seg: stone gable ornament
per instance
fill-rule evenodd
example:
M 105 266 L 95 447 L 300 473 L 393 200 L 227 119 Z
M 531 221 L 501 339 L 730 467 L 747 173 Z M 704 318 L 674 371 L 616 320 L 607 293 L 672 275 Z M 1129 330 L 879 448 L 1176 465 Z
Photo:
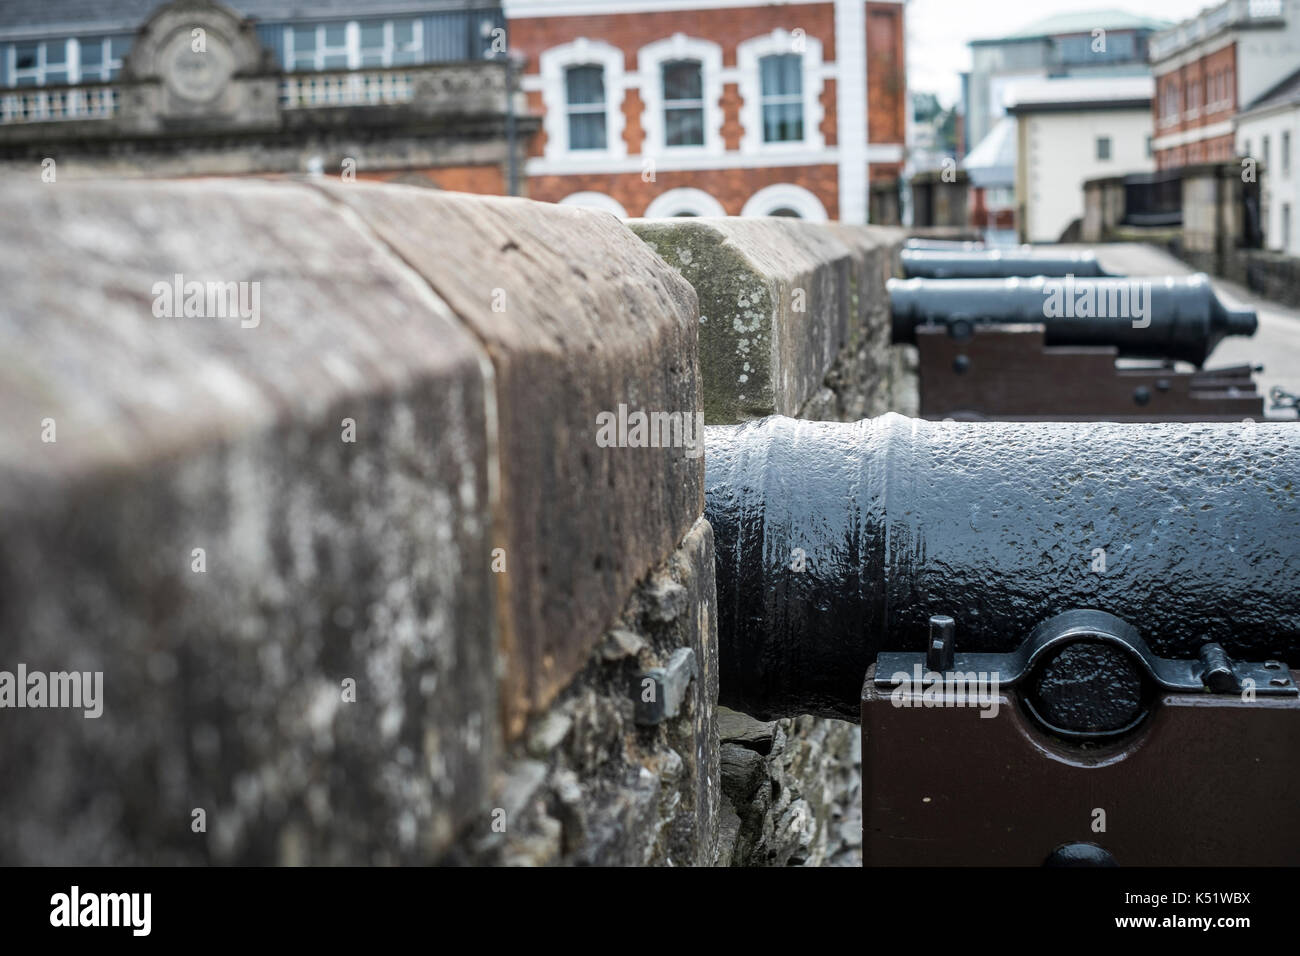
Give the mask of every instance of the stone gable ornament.
M 215 0 L 175 0 L 158 8 L 140 28 L 123 68 L 122 120 L 138 130 L 186 132 L 217 128 L 260 127 L 279 123 L 278 85 L 280 73 L 272 52 L 261 44 L 252 22 Z

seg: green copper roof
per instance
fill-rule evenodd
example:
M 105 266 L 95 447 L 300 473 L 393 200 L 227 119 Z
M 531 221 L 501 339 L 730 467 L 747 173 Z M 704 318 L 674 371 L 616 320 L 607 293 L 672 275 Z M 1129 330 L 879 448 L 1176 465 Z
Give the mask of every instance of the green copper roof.
M 1000 40 L 1023 39 L 1082 33 L 1090 34 L 1094 29 L 1115 30 L 1144 29 L 1161 30 L 1174 26 L 1173 22 L 1139 15 L 1116 9 L 1082 11 L 1055 15 L 1035 21 L 1018 30 L 999 38 L 975 41 L 988 43 Z

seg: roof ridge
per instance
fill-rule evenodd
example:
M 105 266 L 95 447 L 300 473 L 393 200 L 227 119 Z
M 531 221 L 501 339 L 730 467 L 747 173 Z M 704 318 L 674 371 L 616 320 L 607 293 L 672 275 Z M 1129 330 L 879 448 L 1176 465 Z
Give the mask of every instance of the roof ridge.
M 1300 86 L 1300 67 L 1258 96 L 1243 108 L 1242 112 L 1251 110 L 1286 91 L 1289 86 L 1294 85 Z

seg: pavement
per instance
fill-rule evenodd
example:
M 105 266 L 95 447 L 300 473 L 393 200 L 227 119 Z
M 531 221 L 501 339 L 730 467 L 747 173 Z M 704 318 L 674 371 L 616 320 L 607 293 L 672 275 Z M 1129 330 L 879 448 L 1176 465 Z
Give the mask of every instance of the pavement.
M 1265 397 L 1265 412 L 1271 418 L 1296 420 L 1295 411 L 1270 411 L 1267 395 L 1275 384 L 1293 394 L 1300 394 L 1300 311 L 1260 297 L 1241 285 L 1211 276 L 1212 285 L 1225 303 L 1231 305 L 1247 305 L 1257 310 L 1259 328 L 1253 337 L 1228 336 L 1215 348 L 1207 363 L 1207 367 L 1262 363 L 1264 370 L 1255 375 L 1258 389 Z M 1091 246 L 1064 246 L 1063 249 L 1092 250 L 1107 271 L 1130 276 L 1189 275 L 1196 271 L 1164 250 L 1144 244 L 1116 243 Z

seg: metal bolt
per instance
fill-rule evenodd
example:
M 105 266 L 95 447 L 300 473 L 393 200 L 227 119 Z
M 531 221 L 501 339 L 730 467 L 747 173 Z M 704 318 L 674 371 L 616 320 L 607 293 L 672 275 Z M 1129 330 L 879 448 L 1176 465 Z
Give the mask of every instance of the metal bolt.
M 929 641 L 927 649 L 927 669 L 941 673 L 951 671 L 954 665 L 955 620 L 951 617 L 946 615 L 932 615 L 929 620 Z
M 1210 642 L 1201 647 L 1199 654 L 1203 667 L 1201 679 L 1206 688 L 1217 693 L 1232 693 L 1240 690 L 1240 683 L 1234 670 L 1230 659 L 1219 643 Z
M 635 723 L 644 726 L 655 725 L 678 714 L 691 681 L 698 673 L 694 651 L 689 648 L 677 648 L 665 666 L 653 668 L 637 674 L 633 688 L 635 707 Z M 645 694 L 647 680 L 653 681 L 653 694 Z

